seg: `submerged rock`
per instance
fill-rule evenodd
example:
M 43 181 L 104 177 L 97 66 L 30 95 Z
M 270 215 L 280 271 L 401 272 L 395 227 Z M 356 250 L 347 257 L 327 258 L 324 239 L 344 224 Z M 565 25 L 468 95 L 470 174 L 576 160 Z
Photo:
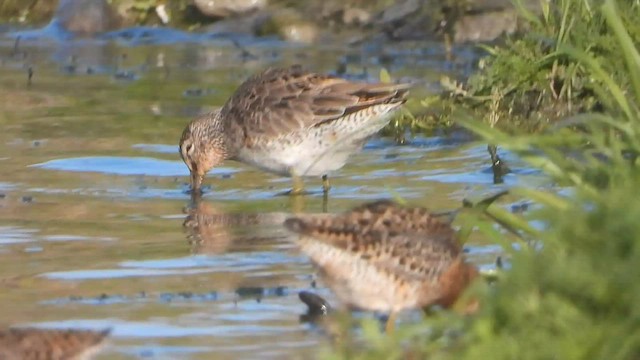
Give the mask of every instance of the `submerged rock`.
M 277 11 L 273 11 L 266 21 L 262 25 L 258 32 L 258 35 L 277 35 L 284 40 L 288 41 L 304 43 L 312 43 L 318 38 L 319 32 L 318 28 L 313 22 L 305 20 L 298 12 L 290 9 L 282 9 Z
M 345 25 L 354 26 L 360 26 L 368 24 L 371 20 L 371 16 L 370 12 L 360 8 L 349 7 L 344 10 L 342 14 L 342 21 Z
M 260 11 L 246 16 L 229 18 L 220 20 L 205 28 L 204 32 L 212 34 L 238 34 L 254 36 L 258 35 L 263 27 L 271 19 L 271 14 L 265 11 Z
M 239 15 L 263 9 L 267 6 L 268 0 L 194 0 L 195 5 L 203 15 L 211 17 L 228 17 L 234 15 Z
M 454 29 L 454 42 L 458 43 L 469 42 L 475 42 L 492 41 L 505 34 L 513 34 L 517 29 L 517 14 L 515 10 L 507 10 L 503 11 L 498 11 L 481 13 L 476 15 L 466 15 L 461 17 L 455 22 Z
M 391 6 L 384 10 L 381 15 L 380 23 L 387 24 L 395 22 L 404 20 L 409 16 L 416 13 L 420 9 L 421 5 L 427 5 L 425 4 L 421 4 L 419 0 L 404 0 L 402 1 L 397 1 Z
M 437 1 L 431 2 L 423 0 L 404 0 L 395 2 L 395 3 L 381 12 L 378 17 L 376 24 L 390 38 L 396 40 L 423 40 L 435 37 L 436 21 L 436 17 L 440 10 Z
M 284 40 L 294 42 L 304 43 L 309 44 L 313 42 L 317 39 L 318 35 L 318 29 L 314 24 L 310 23 L 303 23 L 291 24 L 287 24 L 280 28 L 279 34 Z
M 272 10 L 258 11 L 249 15 L 238 17 L 233 17 L 221 20 L 205 28 L 204 32 L 211 34 L 262 36 L 276 36 L 286 41 L 305 43 L 311 43 L 317 39 L 319 32 L 318 28 L 313 22 L 304 20 L 300 14 L 293 10 L 289 9 Z
M 52 22 L 56 24 L 64 30 L 83 36 L 89 36 L 114 29 L 118 27 L 120 23 L 120 19 L 106 0 L 61 0 L 59 5 L 54 14 Z

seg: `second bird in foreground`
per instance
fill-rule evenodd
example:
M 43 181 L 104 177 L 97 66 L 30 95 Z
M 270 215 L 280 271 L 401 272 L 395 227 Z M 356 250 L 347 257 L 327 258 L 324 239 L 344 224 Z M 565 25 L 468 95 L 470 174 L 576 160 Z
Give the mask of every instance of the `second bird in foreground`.
M 416 308 L 426 308 L 432 305 L 439 305 L 446 308 L 454 304 L 465 289 L 479 273 L 475 267 L 465 262 L 454 231 L 450 225 L 438 219 L 422 208 L 406 208 L 386 200 L 365 204 L 341 215 L 331 217 L 307 215 L 286 220 L 285 227 L 300 235 L 299 245 L 301 249 L 319 268 L 320 275 L 341 301 L 351 308 L 390 313 L 387 330 L 392 329 L 395 314 L 405 309 Z M 471 311 L 477 304 L 471 303 L 467 311 Z
M 240 161 L 273 173 L 293 177 L 294 183 L 292 193 L 301 193 L 303 189 L 301 177 L 322 176 L 324 190 L 328 191 L 327 175 L 344 166 L 349 156 L 360 149 L 369 138 L 383 128 L 390 120 L 390 115 L 406 101 L 410 84 L 356 83 L 337 77 L 304 71 L 299 65 L 283 69 L 269 69 L 246 80 L 220 110 L 196 118 L 185 129 L 180 140 L 180 155 L 190 170 L 192 191 L 199 192 L 204 175 L 212 168 L 228 159 Z

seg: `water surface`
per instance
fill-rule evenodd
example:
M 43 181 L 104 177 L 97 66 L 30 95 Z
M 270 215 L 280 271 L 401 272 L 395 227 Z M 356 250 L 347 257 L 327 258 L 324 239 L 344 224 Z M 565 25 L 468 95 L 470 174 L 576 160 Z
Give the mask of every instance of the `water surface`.
M 149 29 L 129 29 L 94 40 L 65 41 L 40 31 L 23 33 L 18 49 L 14 48 L 16 33 L 0 34 L 0 125 L 0 306 L 0 323 L 54 327 L 113 328 L 113 345 L 101 358 L 226 358 L 305 358 L 327 340 L 298 317 L 306 311 L 296 294 L 302 290 L 313 290 L 334 301 L 331 293 L 318 282 L 307 259 L 298 252 L 281 223 L 292 212 L 340 212 L 367 200 L 396 196 L 439 211 L 458 207 L 464 197 L 497 191 L 515 184 L 541 184 L 540 177 L 506 154 L 515 173 L 506 176 L 504 184 L 494 185 L 485 146 L 459 134 L 414 138 L 402 146 L 387 138 L 374 138 L 347 166 L 331 178 L 333 188 L 326 206 L 319 191 L 298 201 L 276 194 L 290 188 L 289 179 L 266 174 L 238 163 L 228 162 L 207 176 L 204 200 L 196 209 L 188 209 L 187 170 L 177 154 L 177 143 L 183 128 L 193 115 L 222 104 L 241 80 L 265 67 L 302 63 L 319 71 L 334 72 L 338 62 L 348 62 L 348 76 L 364 80 L 375 80 L 382 64 L 395 76 L 422 80 L 416 92 L 425 94 L 437 90 L 437 80 L 442 74 L 459 75 L 470 69 L 473 52 L 461 48 L 454 62 L 446 62 L 440 45 L 404 44 L 384 48 L 368 45 L 352 49 L 321 44 L 312 48 L 287 44 L 271 39 L 245 39 L 245 48 L 256 56 L 248 59 L 226 39 Z M 491 268 L 501 249 L 476 237 L 468 246 L 470 260 L 484 268 Z M 309 189 L 320 190 L 319 178 L 308 181 Z M 26 81 L 29 67 L 34 72 L 30 84 Z

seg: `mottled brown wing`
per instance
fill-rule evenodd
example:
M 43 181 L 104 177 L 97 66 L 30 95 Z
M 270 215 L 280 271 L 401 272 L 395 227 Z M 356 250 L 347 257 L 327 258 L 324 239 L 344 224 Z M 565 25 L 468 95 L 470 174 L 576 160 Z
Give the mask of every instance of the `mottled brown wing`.
M 355 254 L 377 266 L 401 275 L 406 279 L 435 280 L 460 254 L 460 247 L 456 240 L 455 233 L 449 226 L 440 222 L 428 214 L 424 208 L 402 208 L 390 202 L 375 202 L 356 208 L 350 212 L 330 218 L 319 218 L 311 216 L 287 219 L 285 226 L 292 231 L 338 248 Z
M 389 103 L 404 103 L 410 84 L 371 84 L 350 82 L 341 78 L 309 72 L 297 65 L 286 69 L 269 69 L 246 80 L 225 104 L 221 111 L 224 118 L 234 126 L 239 126 L 247 137 L 254 137 L 263 135 L 274 136 L 331 121 L 374 105 Z
M 452 239 L 447 235 L 439 233 L 403 233 L 390 236 L 387 240 L 378 245 L 383 255 L 374 260 L 375 265 L 393 272 L 408 280 L 414 280 L 436 282 L 439 278 L 451 265 L 459 256 L 459 252 L 456 246 L 452 246 Z
M 378 200 L 361 205 L 344 214 L 345 220 L 351 222 L 357 222 L 360 227 L 367 231 L 374 230 L 381 230 L 391 232 L 425 232 L 429 234 L 442 234 L 446 237 L 455 238 L 455 233 L 451 226 L 440 218 L 430 213 L 426 208 L 420 207 L 403 207 L 390 200 Z M 456 241 L 451 241 L 452 245 L 457 245 Z

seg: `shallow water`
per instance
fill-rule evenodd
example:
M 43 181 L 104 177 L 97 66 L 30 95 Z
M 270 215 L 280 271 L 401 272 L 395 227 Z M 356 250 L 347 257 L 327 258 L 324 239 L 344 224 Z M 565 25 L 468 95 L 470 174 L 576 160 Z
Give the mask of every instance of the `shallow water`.
M 314 271 L 305 257 L 299 254 L 281 223 L 291 211 L 321 212 L 325 204 L 329 212 L 343 211 L 366 200 L 397 196 L 438 211 L 458 208 L 463 198 L 493 192 L 517 184 L 542 184 L 544 179 L 504 153 L 515 172 L 506 176 L 504 184 L 494 185 L 485 146 L 460 134 L 414 138 L 403 146 L 389 138 L 375 138 L 331 179 L 333 187 L 326 205 L 319 191 L 300 200 L 276 195 L 290 187 L 289 179 L 266 174 L 238 163 L 228 162 L 208 175 L 205 199 L 196 209 L 188 210 L 187 171 L 177 152 L 177 142 L 184 126 L 194 114 L 222 104 L 237 85 L 250 74 L 268 66 L 301 63 L 320 71 L 333 71 L 340 60 L 349 63 L 347 75 L 363 79 L 375 79 L 382 64 L 395 76 L 424 80 L 417 93 L 433 92 L 441 74 L 456 75 L 469 70 L 473 51 L 458 48 L 456 60 L 447 63 L 439 45 L 406 44 L 382 48 L 370 44 L 354 49 L 332 46 L 300 47 L 269 39 L 244 39 L 245 48 L 256 57 L 248 59 L 226 39 L 148 29 L 135 29 L 109 34 L 100 40 L 64 41 L 46 32 L 25 32 L 15 48 L 16 32 L 0 34 L 0 125 L 0 323 L 57 327 L 113 328 L 113 345 L 99 358 L 305 358 L 326 342 L 326 337 L 298 318 L 306 311 L 296 293 L 310 289 L 334 300 L 320 282 L 314 290 Z M 490 270 L 501 248 L 475 237 L 467 246 L 470 260 Z M 320 190 L 319 178 L 306 182 L 311 190 Z M 34 71 L 30 84 L 26 81 L 29 66 Z

